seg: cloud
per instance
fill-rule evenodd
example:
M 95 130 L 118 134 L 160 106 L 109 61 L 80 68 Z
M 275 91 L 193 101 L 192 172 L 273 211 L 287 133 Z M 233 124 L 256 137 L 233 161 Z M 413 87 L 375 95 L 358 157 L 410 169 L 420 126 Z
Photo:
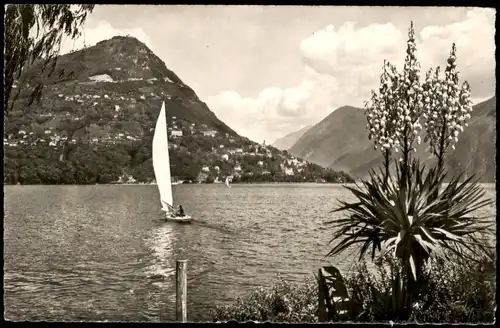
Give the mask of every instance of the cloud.
M 310 124 L 314 124 L 342 103 L 338 102 L 332 102 L 333 97 L 332 90 L 335 90 L 335 79 L 330 76 L 320 74 L 306 66 L 304 78 L 301 84 L 290 88 L 284 89 L 273 87 L 264 89 L 254 98 L 245 98 L 233 91 L 225 91 L 207 98 L 207 103 L 210 109 L 227 124 L 240 134 L 258 142 L 265 140 L 269 143 L 289 132 L 294 131 L 297 126 L 301 127 Z
M 442 26 L 430 26 L 423 28 L 420 34 L 419 57 L 423 68 L 436 67 L 438 64 L 443 70 L 446 65 L 446 60 L 448 56 L 453 42 L 457 45 L 457 62 L 461 80 L 467 80 L 471 85 L 472 93 L 473 97 L 480 98 L 491 96 L 495 88 L 495 69 L 496 65 L 495 54 L 495 10 L 486 8 L 475 8 L 468 11 L 465 20 L 451 24 Z
M 92 27 L 85 26 L 81 37 L 75 40 L 68 38 L 64 38 L 61 44 L 61 54 L 65 54 L 71 51 L 75 51 L 81 49 L 86 45 L 87 47 L 92 46 L 103 40 L 109 39 L 115 36 L 124 36 L 129 35 L 134 37 L 147 45 L 151 48 L 151 41 L 148 35 L 141 28 L 125 29 L 117 29 L 107 22 L 99 22 Z
M 354 22 L 347 22 L 337 28 L 333 25 L 329 25 L 303 40 L 299 45 L 304 64 L 304 78 L 300 85 L 288 89 L 272 88 L 264 89 L 255 98 L 243 98 L 234 91 L 227 91 L 208 98 L 207 104 L 219 117 L 239 133 L 256 141 L 264 139 L 274 140 L 303 126 L 316 123 L 335 109 L 343 105 L 362 106 L 363 102 L 369 98 L 371 90 L 378 88 L 381 71 L 384 60 L 388 60 L 401 71 L 404 61 L 408 26 L 400 29 L 391 23 L 376 24 L 360 27 Z M 491 9 L 475 8 L 468 11 L 464 20 L 446 25 L 437 25 L 421 27 L 415 21 L 417 48 L 417 56 L 422 68 L 421 77 L 424 78 L 426 69 L 440 65 L 444 69 L 452 43 L 456 42 L 458 67 L 461 72 L 460 79 L 470 81 L 473 99 L 483 99 L 492 95 L 495 87 L 495 45 L 494 41 L 495 27 L 495 11 Z
M 360 105 L 361 99 L 369 97 L 369 90 L 377 88 L 383 60 L 387 60 L 396 65 L 398 69 L 402 69 L 405 55 L 407 34 L 406 30 L 401 31 L 391 23 L 381 24 L 374 24 L 356 29 L 356 23 L 348 22 L 337 29 L 331 24 L 301 42 L 301 48 L 304 62 L 317 71 L 334 76 L 339 80 L 340 89 L 353 92 L 354 105 Z M 422 68 L 422 78 L 430 67 L 440 66 L 444 69 L 452 44 L 455 43 L 457 47 L 458 66 L 462 74 L 461 78 L 467 80 L 471 83 L 473 96 L 480 97 L 491 95 L 495 84 L 494 76 L 495 66 L 495 10 L 483 8 L 475 8 L 468 11 L 464 20 L 446 25 L 425 26 L 418 34 L 418 22 L 415 22 L 417 47 L 417 56 Z
M 389 58 L 397 56 L 402 46 L 404 47 L 403 33 L 390 23 L 384 24 L 374 24 L 362 28 L 356 29 L 356 23 L 352 22 L 347 22 L 336 31 L 334 25 L 329 25 L 311 36 L 303 40 L 300 45 L 304 62 L 314 69 L 319 72 L 336 76 L 346 73 L 356 68 L 356 74 L 361 74 L 368 66 L 375 65 L 380 66 L 384 58 Z

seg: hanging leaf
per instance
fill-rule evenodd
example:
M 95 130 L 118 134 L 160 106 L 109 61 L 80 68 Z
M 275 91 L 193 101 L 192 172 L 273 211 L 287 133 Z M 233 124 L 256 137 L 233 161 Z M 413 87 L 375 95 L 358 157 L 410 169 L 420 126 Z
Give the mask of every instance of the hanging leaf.
M 94 5 L 79 5 L 73 10 L 70 5 L 24 4 L 6 5 L 4 25 L 5 44 L 4 49 L 4 117 L 12 110 L 17 98 L 12 96 L 12 90 L 15 80 L 20 78 L 22 73 L 27 71 L 30 66 L 40 62 L 40 76 L 48 72 L 49 76 L 54 72 L 63 36 L 67 36 L 73 39 L 77 36 L 76 32 L 80 31 L 88 13 L 92 12 Z M 35 87 L 35 93 L 42 93 L 43 85 L 40 80 Z M 38 95 L 33 95 L 31 99 L 36 100 L 40 99 Z

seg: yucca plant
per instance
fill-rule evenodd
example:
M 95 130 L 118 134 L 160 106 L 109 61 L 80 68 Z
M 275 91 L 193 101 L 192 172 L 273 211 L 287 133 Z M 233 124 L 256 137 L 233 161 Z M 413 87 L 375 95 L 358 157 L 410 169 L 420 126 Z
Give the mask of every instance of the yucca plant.
M 454 176 L 446 187 L 441 187 L 446 175 L 444 170 L 436 168 L 427 169 L 418 160 L 414 160 L 410 168 L 404 171 L 404 163 L 398 163 L 396 178 L 390 179 L 385 183 L 385 173 L 370 171 L 370 178 L 354 186 L 344 186 L 358 198 L 353 204 L 340 200 L 341 206 L 332 212 L 347 211 L 349 216 L 327 222 L 335 232 L 331 242 L 338 242 L 327 256 L 334 256 L 354 246 L 360 246 L 359 259 L 364 258 L 371 249 L 372 261 L 378 255 L 383 255 L 389 252 L 401 263 L 401 270 L 392 289 L 393 297 L 392 310 L 405 311 L 409 316 L 413 302 L 418 295 L 422 285 L 422 272 L 432 253 L 445 259 L 450 252 L 473 261 L 480 254 L 484 254 L 493 222 L 486 217 L 477 217 L 471 214 L 479 209 L 492 203 L 492 199 L 484 199 L 484 190 L 480 187 L 478 179 L 473 176 L 460 183 L 462 175 Z M 403 172 L 407 172 L 407 178 L 403 179 Z M 440 188 L 444 188 L 434 196 Z
M 400 74 L 392 64 L 385 62 L 379 93 L 373 92 L 371 101 L 366 104 L 369 136 L 384 152 L 384 171 L 370 171 L 369 178 L 347 188 L 358 200 L 352 203 L 341 201 L 341 206 L 332 212 L 346 211 L 349 215 L 329 222 L 334 233 L 332 241 L 337 243 L 327 255 L 334 256 L 352 247 L 359 246 L 360 260 L 371 252 L 372 261 L 376 255 L 390 254 L 399 264 L 399 271 L 392 277 L 391 298 L 385 297 L 386 292 L 373 291 L 372 296 L 380 306 L 385 303 L 387 313 L 397 313 L 400 319 L 409 318 L 414 303 L 420 297 L 426 284 L 426 276 L 424 272 L 432 255 L 450 261 L 449 253 L 469 261 L 479 258 L 489 243 L 488 236 L 494 223 L 485 217 L 474 217 L 474 212 L 492 203 L 492 200 L 484 199 L 485 193 L 474 175 L 462 182 L 462 174 L 453 176 L 447 186 L 442 186 L 447 174 L 444 168 L 445 153 L 449 147 L 453 148 L 471 113 L 470 89 L 466 81 L 460 89 L 456 61 L 456 48 L 453 44 L 443 80 L 439 76 L 439 67 L 434 75 L 430 71 L 424 83 L 420 84 L 414 29 L 411 23 L 408 35 L 406 56 L 403 70 Z M 421 145 L 421 132 L 426 132 L 424 142 L 428 143 L 432 154 L 438 159 L 438 164 L 428 169 L 418 160 L 412 159 L 412 153 L 417 151 L 414 145 Z M 396 177 L 390 177 L 388 161 L 390 155 L 401 151 L 400 161 L 393 157 L 396 164 Z M 420 123 L 424 123 L 425 131 Z

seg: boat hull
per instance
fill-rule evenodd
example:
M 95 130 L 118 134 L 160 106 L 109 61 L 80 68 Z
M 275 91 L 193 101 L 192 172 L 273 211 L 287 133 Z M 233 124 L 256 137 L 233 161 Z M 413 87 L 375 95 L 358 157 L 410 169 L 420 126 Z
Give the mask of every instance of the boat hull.
M 183 223 L 190 223 L 192 219 L 192 217 L 187 215 L 182 217 L 176 216 L 166 215 L 165 217 L 165 221 Z

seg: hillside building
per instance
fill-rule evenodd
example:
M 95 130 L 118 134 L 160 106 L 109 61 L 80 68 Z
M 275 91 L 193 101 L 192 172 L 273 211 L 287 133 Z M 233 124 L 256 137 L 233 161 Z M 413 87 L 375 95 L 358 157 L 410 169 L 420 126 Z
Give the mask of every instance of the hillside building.
M 181 137 L 183 136 L 183 132 L 180 130 L 172 130 L 171 132 L 171 136 L 176 137 Z
M 205 130 L 207 131 L 203 131 L 203 135 L 206 136 L 211 137 L 215 137 L 217 133 L 217 131 L 213 130 Z

